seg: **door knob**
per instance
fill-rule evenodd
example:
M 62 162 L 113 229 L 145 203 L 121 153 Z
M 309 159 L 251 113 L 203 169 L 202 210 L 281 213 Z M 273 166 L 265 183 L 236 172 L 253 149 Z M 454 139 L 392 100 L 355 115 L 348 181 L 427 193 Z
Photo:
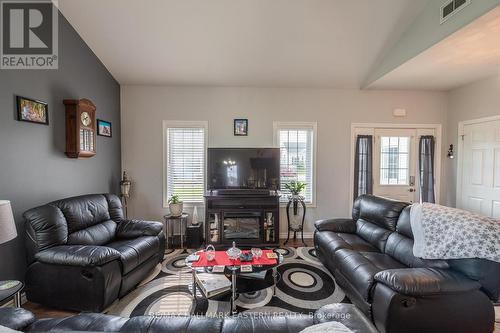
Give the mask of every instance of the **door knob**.
M 415 189 L 413 188 L 409 188 L 408 191 L 411 192 L 415 192 Z

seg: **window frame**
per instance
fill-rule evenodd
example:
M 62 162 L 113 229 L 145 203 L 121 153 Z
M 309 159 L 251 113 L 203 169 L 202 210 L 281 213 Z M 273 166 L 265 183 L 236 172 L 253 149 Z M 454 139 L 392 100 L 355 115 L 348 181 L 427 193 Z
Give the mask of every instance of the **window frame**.
M 273 129 L 274 147 L 280 148 L 280 130 L 312 130 L 312 159 L 312 166 L 311 170 L 312 174 L 312 181 L 311 202 L 306 202 L 306 207 L 317 208 L 317 181 L 316 183 L 317 175 L 317 149 L 318 145 L 317 134 L 317 122 L 300 122 L 302 121 L 293 122 L 273 121 Z M 285 202 L 280 202 L 280 207 L 286 207 L 287 203 Z M 280 176 L 280 185 L 281 183 L 281 174 Z
M 162 155 L 163 153 L 162 181 L 163 193 L 163 208 L 169 208 L 168 199 L 168 181 L 167 177 L 168 163 L 168 137 L 167 132 L 169 128 L 204 128 L 204 153 L 203 184 L 203 190 L 206 191 L 206 179 L 207 159 L 208 137 L 208 121 L 186 121 L 168 120 L 164 120 L 162 124 L 163 148 Z M 203 199 L 202 202 L 183 202 L 184 207 L 205 206 Z
M 387 186 L 391 187 L 400 186 L 410 186 L 410 173 L 411 169 L 410 160 L 411 159 L 410 152 L 413 148 L 412 147 L 412 137 L 410 137 L 399 135 L 383 135 L 378 138 L 381 146 L 384 138 L 389 138 L 389 146 L 387 152 L 380 150 L 378 158 L 380 165 L 377 166 L 379 170 L 379 179 L 373 180 L 378 182 L 377 186 Z M 407 168 L 400 168 L 400 161 L 401 155 L 407 155 Z M 399 171 L 406 170 L 406 183 L 399 183 Z M 402 138 L 407 138 L 406 152 L 400 152 L 401 140 Z M 387 184 L 382 183 L 382 170 L 388 170 Z M 384 153 L 388 155 L 388 162 L 387 167 L 384 168 L 382 164 L 383 162 L 383 157 Z M 398 143 L 397 147 L 390 147 L 390 141 L 394 138 L 398 138 Z M 390 183 L 390 179 L 394 179 L 395 177 L 398 181 L 398 183 Z M 391 171 L 397 173 L 398 175 L 394 176 L 391 176 Z M 396 153 L 391 152 L 392 148 L 397 148 Z M 391 161 L 391 157 L 396 157 L 395 161 Z M 393 166 L 391 169 L 391 165 Z

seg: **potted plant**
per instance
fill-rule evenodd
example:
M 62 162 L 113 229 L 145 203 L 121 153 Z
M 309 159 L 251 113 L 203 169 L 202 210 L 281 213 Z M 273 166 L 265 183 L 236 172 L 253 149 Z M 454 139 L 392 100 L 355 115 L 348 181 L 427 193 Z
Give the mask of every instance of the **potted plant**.
M 293 214 L 297 216 L 298 210 L 298 206 L 299 202 L 303 202 L 304 201 L 304 197 L 299 194 L 305 189 L 306 185 L 306 183 L 298 181 L 292 181 L 289 183 L 285 184 L 285 188 L 289 191 L 290 191 L 291 195 L 288 200 L 294 205 L 292 205 L 293 209 Z
M 298 197 L 302 191 L 306 186 L 306 183 L 305 183 L 298 181 L 292 181 L 289 183 L 285 184 L 285 188 L 291 193 L 293 197 Z
M 181 216 L 183 211 L 183 203 L 180 199 L 178 195 L 173 195 L 168 199 L 169 207 L 171 215 L 176 216 Z
M 290 232 L 294 232 L 294 239 L 296 239 L 296 233 L 299 232 L 301 233 L 301 238 L 304 245 L 306 246 L 303 237 L 303 233 L 305 218 L 306 209 L 305 198 L 299 194 L 306 188 L 306 183 L 298 181 L 292 181 L 289 183 L 285 184 L 285 188 L 292 194 L 288 197 L 289 201 L 286 207 L 287 220 L 288 224 L 288 230 L 287 241 L 286 239 L 285 244 L 287 243 L 290 237 Z

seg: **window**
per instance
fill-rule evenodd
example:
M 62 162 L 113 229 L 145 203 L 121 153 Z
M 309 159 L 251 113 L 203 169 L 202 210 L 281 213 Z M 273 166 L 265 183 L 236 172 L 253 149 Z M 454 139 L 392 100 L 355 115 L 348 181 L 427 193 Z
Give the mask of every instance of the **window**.
M 409 185 L 409 151 L 410 137 L 381 137 L 380 164 L 380 185 Z
M 305 198 L 306 204 L 315 205 L 315 161 L 316 139 L 316 123 L 292 123 L 274 122 L 275 144 L 281 148 L 280 169 L 280 179 L 282 195 L 281 202 L 287 202 L 289 193 L 285 188 L 285 184 L 289 183 L 292 181 L 298 181 L 306 183 L 306 187 L 302 194 Z
M 205 168 L 207 128 L 207 122 L 174 122 L 166 121 L 164 124 L 164 138 L 165 144 L 164 149 L 165 169 L 164 206 L 168 206 L 168 200 L 173 194 L 178 195 L 184 203 L 202 203 L 205 187 Z

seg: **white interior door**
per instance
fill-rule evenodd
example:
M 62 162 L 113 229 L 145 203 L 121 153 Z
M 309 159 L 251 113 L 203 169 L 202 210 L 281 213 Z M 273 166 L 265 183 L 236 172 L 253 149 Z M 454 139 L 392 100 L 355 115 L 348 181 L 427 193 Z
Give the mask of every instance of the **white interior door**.
M 416 129 L 375 129 L 375 136 L 373 160 L 373 193 L 378 196 L 388 197 L 397 200 L 413 203 L 418 197 L 418 189 L 415 183 L 417 154 Z
M 458 207 L 480 214 L 496 218 L 500 218 L 500 120 L 464 125 L 463 130 L 463 136 L 461 178 L 462 190 L 457 196 L 457 203 Z

